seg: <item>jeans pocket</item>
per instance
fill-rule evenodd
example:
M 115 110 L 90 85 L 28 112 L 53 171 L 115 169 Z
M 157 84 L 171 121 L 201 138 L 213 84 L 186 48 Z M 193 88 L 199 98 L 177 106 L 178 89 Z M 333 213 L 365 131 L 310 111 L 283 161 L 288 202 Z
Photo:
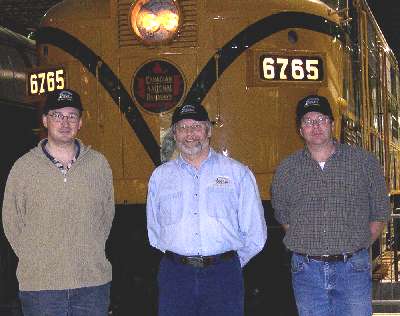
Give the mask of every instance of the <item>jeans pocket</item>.
M 348 261 L 352 271 L 357 272 L 364 272 L 370 269 L 371 265 L 370 263 L 368 251 L 365 249 L 354 254 Z
M 298 273 L 303 271 L 306 263 L 306 258 L 297 254 L 293 253 L 291 260 L 291 272 L 294 273 Z

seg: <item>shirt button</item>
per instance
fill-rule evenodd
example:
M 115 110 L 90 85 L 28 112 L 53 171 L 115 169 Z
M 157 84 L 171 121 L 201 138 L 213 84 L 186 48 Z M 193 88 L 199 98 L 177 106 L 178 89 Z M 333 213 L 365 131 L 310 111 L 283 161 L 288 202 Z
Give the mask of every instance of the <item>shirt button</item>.
M 199 195 L 197 193 L 193 195 L 196 197 Z
M 326 230 L 324 228 L 323 232 L 326 233 Z

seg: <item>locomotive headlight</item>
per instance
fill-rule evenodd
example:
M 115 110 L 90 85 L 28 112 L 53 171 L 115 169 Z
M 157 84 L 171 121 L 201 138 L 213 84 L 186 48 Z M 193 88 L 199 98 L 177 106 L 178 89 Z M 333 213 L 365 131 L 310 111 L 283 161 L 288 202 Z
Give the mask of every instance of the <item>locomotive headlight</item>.
M 180 11 L 176 0 L 137 0 L 132 6 L 130 12 L 130 22 L 134 33 L 146 44 L 155 44 L 164 42 L 172 39 L 179 29 L 180 21 Z
M 155 15 L 148 12 L 141 12 L 138 16 L 137 22 L 137 26 L 140 33 L 141 34 L 153 34 L 157 31 L 158 31 L 160 27 L 160 23 Z
M 165 12 L 160 12 L 159 19 L 161 25 L 167 30 L 171 32 L 173 32 L 178 28 L 179 22 L 179 15 L 169 11 L 163 11 Z

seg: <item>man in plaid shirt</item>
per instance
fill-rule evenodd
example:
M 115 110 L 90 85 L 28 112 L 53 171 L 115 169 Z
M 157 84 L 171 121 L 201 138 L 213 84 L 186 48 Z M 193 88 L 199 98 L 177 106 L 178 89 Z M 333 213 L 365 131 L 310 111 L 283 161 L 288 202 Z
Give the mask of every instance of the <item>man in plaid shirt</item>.
M 305 148 L 286 158 L 278 167 L 272 183 L 272 203 L 277 220 L 282 224 L 286 232 L 284 242 L 287 248 L 292 251 L 291 267 L 292 271 L 292 283 L 299 315 L 340 316 L 366 316 L 372 314 L 371 297 L 371 277 L 368 247 L 378 238 L 390 213 L 390 209 L 385 180 L 380 164 L 374 156 L 363 149 L 337 143 L 332 136 L 334 120 L 328 100 L 323 96 L 311 95 L 299 101 L 296 112 L 299 131 L 305 143 Z

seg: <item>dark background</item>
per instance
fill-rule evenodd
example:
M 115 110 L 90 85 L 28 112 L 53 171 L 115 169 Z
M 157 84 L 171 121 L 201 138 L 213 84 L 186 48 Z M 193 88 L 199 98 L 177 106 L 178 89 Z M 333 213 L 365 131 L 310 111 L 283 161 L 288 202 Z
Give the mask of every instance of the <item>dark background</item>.
M 367 0 L 368 3 L 389 45 L 392 49 L 398 61 L 400 60 L 400 0 Z

